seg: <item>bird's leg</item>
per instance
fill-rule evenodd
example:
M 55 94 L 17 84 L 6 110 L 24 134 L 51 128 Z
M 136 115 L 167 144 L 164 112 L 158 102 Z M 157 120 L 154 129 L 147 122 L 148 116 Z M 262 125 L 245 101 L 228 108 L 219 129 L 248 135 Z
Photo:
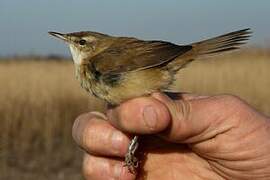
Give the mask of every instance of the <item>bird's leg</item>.
M 125 156 L 125 165 L 123 166 L 127 166 L 129 170 L 131 173 L 135 173 L 136 172 L 136 168 L 137 168 L 139 164 L 138 160 L 135 156 L 136 150 L 137 150 L 139 145 L 138 138 L 139 138 L 138 136 L 134 136 L 134 137 L 131 141 L 129 145 L 127 154 Z

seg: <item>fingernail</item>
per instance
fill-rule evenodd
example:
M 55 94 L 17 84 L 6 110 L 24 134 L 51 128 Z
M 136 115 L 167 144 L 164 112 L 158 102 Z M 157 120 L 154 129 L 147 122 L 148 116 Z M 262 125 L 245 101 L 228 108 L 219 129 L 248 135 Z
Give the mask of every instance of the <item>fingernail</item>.
M 147 127 L 151 128 L 149 129 L 154 129 L 156 127 L 157 121 L 157 116 L 156 112 L 152 106 L 146 106 L 143 111 L 143 115 L 144 121 Z
M 84 120 L 80 119 L 76 119 L 72 128 L 72 134 L 73 138 L 77 143 L 80 142 L 82 134 L 81 132 L 83 131 L 85 126 L 84 125 Z
M 118 131 L 114 131 L 111 138 L 112 138 L 112 144 L 115 151 L 119 154 L 121 150 L 122 145 L 124 140 L 124 138 L 122 133 Z
M 107 118 L 105 114 L 95 111 L 92 111 L 91 114 L 98 117 L 103 119 L 106 120 Z

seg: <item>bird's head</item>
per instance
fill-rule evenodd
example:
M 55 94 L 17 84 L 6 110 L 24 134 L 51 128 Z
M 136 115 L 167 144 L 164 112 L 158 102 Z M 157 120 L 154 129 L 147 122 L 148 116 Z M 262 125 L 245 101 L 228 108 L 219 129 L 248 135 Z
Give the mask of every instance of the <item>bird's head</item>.
M 113 37 L 108 35 L 95 32 L 85 31 L 83 32 L 79 32 L 69 33 L 65 34 L 56 32 L 48 32 L 49 34 L 62 40 L 68 44 L 75 64 L 83 64 L 92 57 L 99 53 L 105 49 L 110 46 L 113 41 Z

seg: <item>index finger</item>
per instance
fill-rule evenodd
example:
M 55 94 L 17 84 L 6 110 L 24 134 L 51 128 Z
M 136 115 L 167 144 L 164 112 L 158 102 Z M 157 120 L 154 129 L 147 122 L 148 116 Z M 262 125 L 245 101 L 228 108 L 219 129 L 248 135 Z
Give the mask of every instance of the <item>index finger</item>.
M 87 152 L 92 154 L 99 155 L 114 156 L 123 157 L 126 153 L 129 142 L 129 138 L 123 133 L 115 128 L 108 122 L 104 120 L 105 116 L 101 116 L 94 112 L 84 114 L 78 117 L 75 122 L 73 127 L 72 134 L 75 141 L 79 146 Z

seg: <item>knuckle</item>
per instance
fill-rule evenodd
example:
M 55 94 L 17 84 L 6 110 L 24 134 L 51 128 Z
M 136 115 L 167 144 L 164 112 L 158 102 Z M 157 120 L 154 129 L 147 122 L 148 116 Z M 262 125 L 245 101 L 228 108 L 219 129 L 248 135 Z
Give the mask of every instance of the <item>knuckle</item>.
M 89 123 L 85 125 L 85 126 L 80 133 L 81 133 L 80 142 L 79 146 L 89 153 L 96 153 L 97 149 L 99 148 L 102 143 L 103 145 L 105 140 L 104 137 L 107 137 L 108 131 L 103 131 L 104 129 L 104 124 L 96 123 Z M 98 122 L 98 119 L 93 118 L 93 120 L 97 120 Z
M 225 102 L 228 104 L 232 104 L 234 105 L 237 104 L 235 105 L 242 104 L 242 100 L 237 96 L 233 95 L 226 94 L 222 95 L 219 97 Z
M 179 108 L 178 108 L 180 113 L 178 113 L 182 116 L 181 118 L 185 120 L 189 120 L 190 119 L 191 111 L 191 105 L 189 101 L 188 101 L 183 100 L 179 101 Z
M 91 137 L 93 133 L 91 132 L 93 131 L 91 127 L 90 129 L 89 125 L 88 127 L 84 129 L 85 130 L 81 132 L 82 134 L 81 133 L 80 145 L 82 148 L 88 152 L 92 152 L 89 150 L 92 149 L 93 144 L 91 139 L 93 138 Z
M 98 157 L 85 154 L 83 161 L 82 168 L 82 172 L 85 179 L 93 180 L 96 179 L 101 180 L 106 179 L 119 179 L 120 174 L 118 173 L 121 173 L 121 170 L 115 161 L 110 160 L 106 158 Z
M 169 138 L 174 141 L 178 141 L 184 139 L 183 134 L 189 134 L 189 129 L 191 128 L 188 128 L 190 119 L 191 119 L 191 111 L 192 111 L 190 102 L 185 100 L 180 100 L 175 103 L 171 103 L 167 104 L 170 114 L 171 118 L 170 116 L 172 122 L 170 126 L 171 126 L 167 131 Z M 181 134 L 180 132 L 179 130 L 181 130 Z
M 187 128 L 188 125 L 191 118 L 191 105 L 189 101 L 181 100 L 177 104 L 177 108 L 173 116 L 174 116 L 173 119 L 175 119 L 174 122 L 174 128 L 175 130 L 171 132 L 173 132 L 175 133 L 171 135 L 177 139 L 179 138 L 178 136 L 180 135 L 181 137 L 181 133 L 178 132 L 178 131 L 180 128 L 183 134 L 187 134 L 189 128 Z
M 97 121 L 97 117 L 90 115 L 92 114 L 86 113 L 88 114 L 83 114 L 78 117 L 75 121 L 72 130 L 72 134 L 73 138 L 78 145 L 82 148 L 86 150 L 90 150 L 88 149 L 92 147 L 92 141 L 89 140 L 92 139 L 93 134 L 96 134 L 95 130 L 93 121 L 96 119 Z
M 230 122 L 232 127 L 239 127 L 245 119 L 249 116 L 250 112 L 250 108 L 245 101 L 238 97 L 233 95 L 222 95 L 221 97 L 220 95 L 219 107 L 217 108 L 223 109 L 225 113 L 224 117 L 225 116 L 227 116 L 228 122 Z
M 92 179 L 95 173 L 94 171 L 94 167 L 91 165 L 93 164 L 91 156 L 87 155 L 85 155 L 83 159 L 82 170 L 83 176 L 87 179 Z
M 224 106 L 228 111 L 229 109 L 232 113 L 234 112 L 245 113 L 246 108 L 247 110 L 247 105 L 242 99 L 237 96 L 233 95 L 224 95 L 220 96 L 220 101 L 222 106 Z

